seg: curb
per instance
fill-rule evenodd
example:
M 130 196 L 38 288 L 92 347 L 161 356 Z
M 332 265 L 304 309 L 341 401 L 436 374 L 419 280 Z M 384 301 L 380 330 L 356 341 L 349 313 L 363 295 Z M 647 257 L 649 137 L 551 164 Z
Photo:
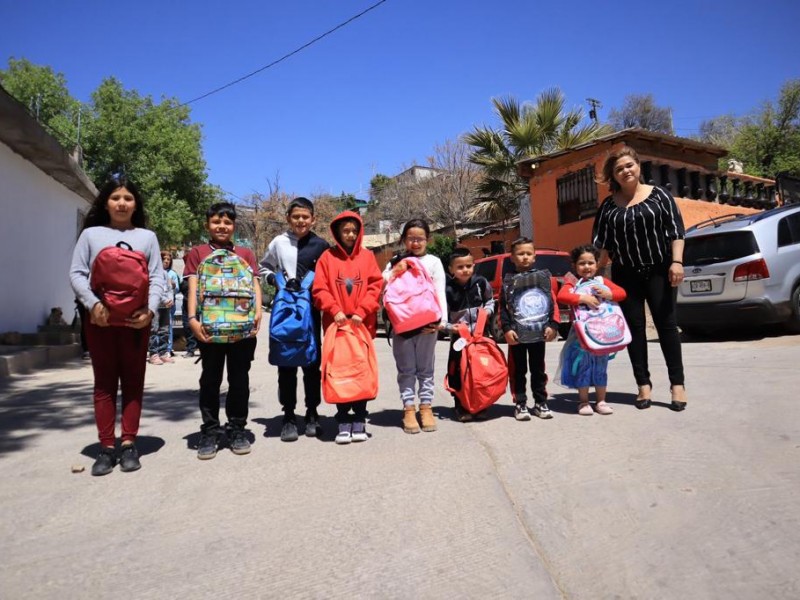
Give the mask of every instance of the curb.
M 64 344 L 66 345 L 26 347 L 22 346 L 14 347 L 0 347 L 0 379 L 6 378 L 13 375 L 29 373 L 33 371 L 53 367 L 59 364 L 81 356 L 81 344 Z M 7 348 L 11 348 L 11 352 L 4 353 Z

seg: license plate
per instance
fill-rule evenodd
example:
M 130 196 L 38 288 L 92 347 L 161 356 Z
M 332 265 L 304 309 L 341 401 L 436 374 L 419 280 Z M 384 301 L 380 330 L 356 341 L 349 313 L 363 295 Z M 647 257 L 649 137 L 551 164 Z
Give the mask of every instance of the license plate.
M 712 290 L 711 281 L 709 280 L 699 280 L 695 281 L 690 281 L 690 292 L 695 293 L 709 292 Z

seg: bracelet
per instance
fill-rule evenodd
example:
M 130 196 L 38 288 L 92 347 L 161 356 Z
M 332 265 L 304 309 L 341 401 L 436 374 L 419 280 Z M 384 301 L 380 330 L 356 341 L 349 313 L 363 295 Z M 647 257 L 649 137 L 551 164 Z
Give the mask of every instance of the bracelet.
M 195 315 L 192 315 L 187 318 L 187 320 L 196 320 L 199 318 Z
M 671 264 L 678 264 L 682 266 L 683 266 L 683 262 L 681 261 L 673 260 Z

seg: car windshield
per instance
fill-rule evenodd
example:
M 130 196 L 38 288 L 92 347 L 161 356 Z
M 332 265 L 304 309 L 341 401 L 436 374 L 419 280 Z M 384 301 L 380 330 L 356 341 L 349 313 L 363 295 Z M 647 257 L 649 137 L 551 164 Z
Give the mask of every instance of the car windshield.
M 486 278 L 490 282 L 494 280 L 495 275 L 497 268 L 497 260 L 488 260 L 483 262 L 477 263 L 475 265 L 475 273 Z
M 685 238 L 684 265 L 705 265 L 729 261 L 748 256 L 759 252 L 759 248 L 755 237 L 751 231 L 737 231 Z
M 570 271 L 570 262 L 568 258 L 564 256 L 554 255 L 537 255 L 534 264 L 534 269 L 541 270 L 546 269 L 554 276 L 559 277 L 563 276 Z

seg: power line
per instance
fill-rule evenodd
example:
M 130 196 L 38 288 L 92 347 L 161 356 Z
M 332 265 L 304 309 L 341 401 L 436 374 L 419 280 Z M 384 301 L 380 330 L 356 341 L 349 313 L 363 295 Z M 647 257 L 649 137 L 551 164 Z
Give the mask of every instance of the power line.
M 306 43 L 272 62 L 254 71 L 195 98 L 179 105 L 179 107 L 185 106 L 208 97 L 243 81 L 253 76 L 278 64 L 307 48 L 345 26 L 361 17 L 387 1 L 388 0 L 380 0 L 366 9 Z

